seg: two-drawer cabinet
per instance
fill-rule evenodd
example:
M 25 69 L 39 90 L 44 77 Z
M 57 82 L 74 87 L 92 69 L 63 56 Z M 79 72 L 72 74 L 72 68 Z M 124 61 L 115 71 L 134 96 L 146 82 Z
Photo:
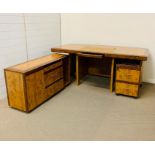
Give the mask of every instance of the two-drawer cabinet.
M 116 76 L 115 89 L 115 93 L 117 94 L 121 94 L 129 96 L 138 97 L 139 93 L 139 89 L 141 82 L 141 65 L 140 63 L 138 64 L 116 64 Z
M 60 54 L 52 54 L 47 56 L 20 64 L 6 69 L 5 70 L 6 83 L 8 96 L 8 100 L 10 107 L 18 109 L 24 111 L 28 112 L 32 110 L 41 104 L 49 98 L 58 92 L 62 89 L 68 84 L 70 83 L 70 61 L 69 56 L 64 55 Z

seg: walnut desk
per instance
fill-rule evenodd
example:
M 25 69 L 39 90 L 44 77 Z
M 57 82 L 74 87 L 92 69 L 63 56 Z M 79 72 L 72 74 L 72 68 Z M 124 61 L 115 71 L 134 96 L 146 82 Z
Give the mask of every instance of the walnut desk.
M 102 76 L 111 78 L 110 79 L 110 89 L 111 91 L 115 90 L 118 94 L 122 94 L 132 96 L 137 96 L 138 89 L 141 82 L 142 62 L 147 60 L 148 55 L 147 50 L 148 49 L 140 48 L 126 47 L 116 46 L 98 45 L 76 44 L 69 44 L 67 45 L 63 45 L 58 47 L 52 48 L 51 49 L 52 52 L 68 53 L 70 54 L 72 73 L 76 72 L 76 78 L 78 86 L 80 83 L 80 78 L 87 74 Z

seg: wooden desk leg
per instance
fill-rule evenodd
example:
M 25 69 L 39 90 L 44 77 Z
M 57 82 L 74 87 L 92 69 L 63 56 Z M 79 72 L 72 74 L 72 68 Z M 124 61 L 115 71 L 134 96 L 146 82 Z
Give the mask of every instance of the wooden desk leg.
M 111 72 L 110 85 L 110 91 L 113 92 L 113 88 L 114 76 L 114 57 L 112 60 L 111 68 Z
M 80 83 L 79 70 L 80 69 L 79 66 L 79 58 L 76 54 L 76 81 L 78 86 Z

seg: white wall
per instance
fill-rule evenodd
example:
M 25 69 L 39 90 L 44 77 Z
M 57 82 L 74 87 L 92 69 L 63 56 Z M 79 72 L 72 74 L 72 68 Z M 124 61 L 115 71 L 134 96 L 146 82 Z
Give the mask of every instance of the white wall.
M 45 55 L 50 53 L 50 48 L 54 46 L 60 45 L 60 14 L 4 14 L 0 13 L 0 98 L 4 98 L 6 95 L 4 76 L 3 72 L 4 68 L 26 61 L 29 59 L 31 59 Z
M 24 28 L 24 22 L 22 14 L 0 14 L 0 98 L 2 98 L 6 95 L 5 90 L 5 83 L 4 78 L 3 69 L 9 66 L 22 62 L 27 60 L 26 53 L 25 37 Z
M 36 13 L 38 14 L 23 14 L 25 15 L 26 31 L 27 42 L 28 52 L 28 58 L 31 59 L 41 56 L 51 53 L 50 51 L 51 47 L 60 45 L 60 14 L 42 14 Z
M 81 43 L 98 44 L 115 45 L 128 46 L 148 48 L 150 50 L 149 53 L 149 57 L 148 61 L 144 63 L 144 65 L 143 80 L 147 82 L 155 83 L 155 14 L 62 14 L 61 17 L 61 36 L 62 44 L 75 43 Z

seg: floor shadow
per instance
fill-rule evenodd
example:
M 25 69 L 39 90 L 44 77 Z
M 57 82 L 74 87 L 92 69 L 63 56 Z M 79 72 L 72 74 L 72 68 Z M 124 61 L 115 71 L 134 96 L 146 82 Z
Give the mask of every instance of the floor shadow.
M 89 85 L 91 85 L 97 87 L 105 88 L 109 89 L 110 79 L 108 78 L 96 76 L 92 76 L 88 75 L 86 76 L 82 79 L 81 80 L 81 84 L 85 82 L 86 83 Z

